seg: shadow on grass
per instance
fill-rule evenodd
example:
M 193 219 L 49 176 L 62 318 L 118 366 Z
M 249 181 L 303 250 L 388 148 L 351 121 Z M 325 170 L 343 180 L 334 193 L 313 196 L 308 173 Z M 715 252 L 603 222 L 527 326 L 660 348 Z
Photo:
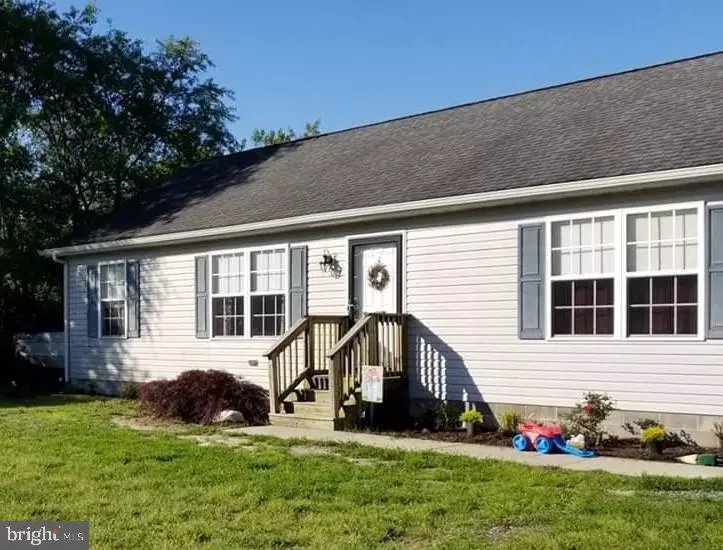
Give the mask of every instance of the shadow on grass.
M 16 395 L 0 393 L 0 409 L 23 407 L 53 407 L 67 405 L 74 405 L 96 401 L 106 401 L 116 399 L 112 397 L 98 395 L 94 396 L 83 394 L 57 394 L 35 395 Z

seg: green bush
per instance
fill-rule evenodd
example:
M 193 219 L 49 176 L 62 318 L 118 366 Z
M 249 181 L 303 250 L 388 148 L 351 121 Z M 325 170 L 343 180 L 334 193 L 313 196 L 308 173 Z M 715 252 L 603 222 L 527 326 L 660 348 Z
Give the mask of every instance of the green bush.
M 484 417 L 480 412 L 474 409 L 470 409 L 460 414 L 459 419 L 461 422 L 475 424 L 482 423 Z
M 498 421 L 499 427 L 499 431 L 505 435 L 511 436 L 517 433 L 519 429 L 519 426 L 522 422 L 522 415 L 515 411 L 505 411 L 500 416 Z
M 655 425 L 646 428 L 642 431 L 641 436 L 641 442 L 646 445 L 650 443 L 657 442 L 661 442 L 665 440 L 667 436 L 667 433 L 663 425 Z
M 583 401 L 576 404 L 575 408 L 568 414 L 561 415 L 564 432 L 568 435 L 573 436 L 582 434 L 588 444 L 594 447 L 600 446 L 607 432 L 602 429 L 602 425 L 614 409 L 613 401 L 607 394 L 590 392 L 583 396 Z
M 444 401 L 440 402 L 435 402 L 425 409 L 419 420 L 420 426 L 433 431 L 447 431 L 459 429 L 459 416 L 464 409 L 461 402 L 453 401 L 448 402 Z

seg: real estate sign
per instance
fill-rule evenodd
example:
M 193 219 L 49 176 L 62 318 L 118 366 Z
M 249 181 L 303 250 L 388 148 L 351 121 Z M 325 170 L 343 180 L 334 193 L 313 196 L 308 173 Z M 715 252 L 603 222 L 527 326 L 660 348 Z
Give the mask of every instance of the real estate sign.
M 378 365 L 362 365 L 362 399 L 365 401 L 375 403 L 383 403 L 383 367 Z

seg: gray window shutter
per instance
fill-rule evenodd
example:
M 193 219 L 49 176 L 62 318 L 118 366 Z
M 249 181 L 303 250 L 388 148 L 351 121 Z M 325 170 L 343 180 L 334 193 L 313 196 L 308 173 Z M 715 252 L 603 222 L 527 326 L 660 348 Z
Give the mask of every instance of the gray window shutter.
M 87 268 L 87 336 L 90 338 L 98 338 L 98 302 L 99 298 L 98 293 L 98 265 L 89 265 Z
M 707 253 L 708 263 L 708 338 L 715 339 L 723 339 L 723 207 L 710 208 L 708 212 L 708 233 L 707 237 L 708 249 Z
M 127 261 L 127 272 L 126 276 L 128 317 L 127 338 L 140 338 L 140 273 L 138 261 Z
M 290 323 L 292 324 L 307 314 L 307 246 L 301 246 L 290 248 L 290 278 L 289 282 L 290 304 Z
M 208 265 L 208 256 L 199 256 L 195 258 L 195 284 L 196 306 L 196 338 L 209 338 L 209 329 L 208 325 L 209 313 Z
M 518 239 L 519 255 L 518 262 L 519 270 L 518 299 L 518 322 L 520 339 L 544 339 L 545 329 L 544 271 L 545 267 L 544 256 L 544 224 L 520 225 Z

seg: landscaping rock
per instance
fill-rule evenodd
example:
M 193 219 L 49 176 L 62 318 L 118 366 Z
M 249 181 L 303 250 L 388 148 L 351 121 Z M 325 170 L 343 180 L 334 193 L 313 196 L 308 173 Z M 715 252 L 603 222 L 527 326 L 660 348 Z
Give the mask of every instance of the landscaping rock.
M 242 423 L 246 420 L 243 415 L 240 411 L 232 410 L 224 410 L 219 412 L 214 419 L 213 423 L 217 424 L 238 423 Z

